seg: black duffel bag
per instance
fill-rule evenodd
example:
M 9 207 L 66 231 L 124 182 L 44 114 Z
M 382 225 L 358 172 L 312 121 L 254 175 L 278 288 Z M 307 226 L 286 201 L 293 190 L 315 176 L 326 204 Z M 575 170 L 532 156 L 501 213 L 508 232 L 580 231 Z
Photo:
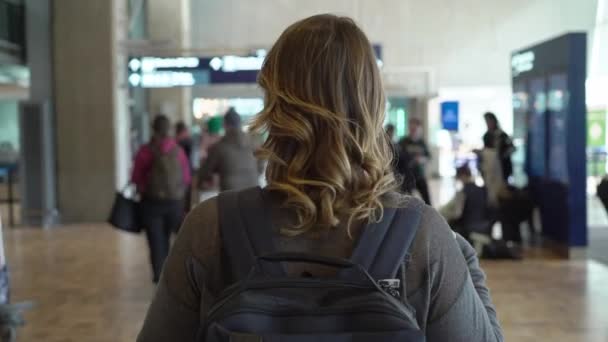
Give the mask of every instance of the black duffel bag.
M 131 233 L 140 233 L 142 230 L 138 220 L 138 202 L 129 197 L 125 196 L 125 190 L 116 193 L 110 216 L 108 222 L 117 229 Z

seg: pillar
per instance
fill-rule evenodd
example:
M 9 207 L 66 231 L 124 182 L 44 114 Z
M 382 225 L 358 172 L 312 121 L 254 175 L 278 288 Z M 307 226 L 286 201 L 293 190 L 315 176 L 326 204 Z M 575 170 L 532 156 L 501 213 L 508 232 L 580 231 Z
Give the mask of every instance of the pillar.
M 435 142 L 430 135 L 429 124 L 429 107 L 428 109 L 429 102 L 428 98 L 422 97 L 418 97 L 416 98 L 412 98 L 409 103 L 409 110 L 410 118 L 417 118 L 421 120 L 424 133 L 424 138 L 431 151 L 431 159 L 426 168 L 427 177 L 439 177 L 439 151 Z
M 26 226 L 51 227 L 57 224 L 60 219 L 57 204 L 56 154 L 55 133 L 55 116 L 53 102 L 52 30 L 52 23 L 51 16 L 52 8 L 50 0 L 25 0 L 27 66 L 30 72 L 29 100 L 20 103 L 20 168 L 21 223 Z
M 124 52 L 120 48 L 120 41 L 126 37 L 126 0 L 83 1 L 79 0 L 52 1 L 53 31 L 54 105 L 56 114 L 57 186 L 59 209 L 63 222 L 86 222 L 105 221 L 111 207 L 115 190 L 127 182 L 130 156 L 129 147 L 129 122 L 126 101 L 126 84 L 124 75 L 126 71 Z
M 189 49 L 191 45 L 190 22 L 190 0 L 176 0 L 172 1 L 160 0 L 148 0 L 147 5 L 147 19 L 148 39 L 154 42 L 165 43 L 166 41 L 171 48 L 169 50 L 175 51 L 172 57 L 176 55 L 184 55 L 183 51 Z M 175 88 L 149 89 L 148 94 L 148 112 L 154 115 L 160 113 L 166 114 L 173 122 L 180 121 L 184 121 L 188 125 L 191 121 L 191 111 L 192 93 L 190 88 L 183 87 Z

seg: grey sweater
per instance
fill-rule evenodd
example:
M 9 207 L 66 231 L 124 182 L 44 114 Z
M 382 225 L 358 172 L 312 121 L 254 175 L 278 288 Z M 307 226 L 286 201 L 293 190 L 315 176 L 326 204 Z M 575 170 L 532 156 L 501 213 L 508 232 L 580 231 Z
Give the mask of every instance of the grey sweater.
M 443 341 L 458 342 L 492 342 L 504 341 L 485 281 L 485 275 L 480 269 L 475 251 L 465 240 L 453 233 L 436 211 L 417 200 L 411 199 L 422 212 L 422 221 L 410 251 L 410 261 L 406 272 L 408 301 L 415 309 L 418 323 L 424 331 L 429 342 Z M 189 214 L 168 257 L 158 288 L 138 338 L 138 342 L 183 341 L 194 341 L 198 330 L 205 322 L 205 316 L 217 295 L 228 285 L 223 277 L 223 270 L 227 262 L 222 258 L 217 209 L 217 202 L 214 198 L 201 204 Z M 346 230 L 339 227 L 321 235 L 305 234 L 295 237 L 286 237 L 276 233 L 277 248 L 282 251 L 304 251 L 329 256 L 348 258 L 354 248 L 353 244 L 363 228 L 362 224 L 353 230 L 354 239 L 348 237 Z M 290 214 L 273 203 L 273 221 L 275 231 L 289 220 Z M 287 270 L 291 273 L 300 274 L 305 270 L 317 276 L 329 275 L 330 270 L 297 264 Z
M 260 176 L 263 169 L 263 163 L 255 158 L 254 153 L 255 147 L 249 136 L 243 132 L 237 131 L 228 131 L 222 139 L 210 149 L 208 158 L 203 163 L 199 172 L 199 181 L 206 181 L 211 179 L 215 173 L 220 177 L 220 188 L 222 191 L 227 190 L 240 190 L 258 185 Z

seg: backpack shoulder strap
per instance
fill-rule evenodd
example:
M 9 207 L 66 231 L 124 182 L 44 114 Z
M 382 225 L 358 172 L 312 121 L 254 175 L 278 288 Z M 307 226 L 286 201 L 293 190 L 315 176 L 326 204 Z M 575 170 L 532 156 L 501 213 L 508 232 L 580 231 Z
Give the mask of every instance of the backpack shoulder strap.
M 229 260 L 234 281 L 238 281 L 247 277 L 256 263 L 258 256 L 269 254 L 275 251 L 270 213 L 262 195 L 262 188 L 256 187 L 242 191 L 228 191 L 220 193 L 218 197 L 219 223 L 224 251 Z M 278 276 L 285 275 L 284 270 L 280 264 L 261 264 L 261 268 L 265 274 Z
M 366 228 L 361 235 L 351 258 L 353 262 L 360 264 L 367 269 L 371 276 L 375 279 L 392 279 L 396 278 L 401 266 L 404 262 L 410 247 L 416 235 L 421 220 L 422 210 L 422 202 L 416 200 L 412 200 L 407 203 L 405 207 L 401 208 L 385 208 L 383 220 L 377 223 L 371 224 Z

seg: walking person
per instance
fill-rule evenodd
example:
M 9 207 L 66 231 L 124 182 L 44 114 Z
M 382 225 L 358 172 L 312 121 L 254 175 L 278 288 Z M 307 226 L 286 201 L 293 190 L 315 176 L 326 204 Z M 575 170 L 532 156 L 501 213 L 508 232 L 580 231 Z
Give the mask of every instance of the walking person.
M 193 140 L 191 136 L 187 126 L 183 121 L 181 121 L 175 124 L 175 139 L 177 143 L 183 150 L 190 163 L 192 162 L 193 146 Z
M 391 149 L 383 128 L 386 102 L 376 58 L 370 42 L 352 19 L 331 15 L 317 15 L 297 22 L 288 28 L 269 51 L 258 78 L 265 95 L 265 107 L 251 125 L 254 132 L 269 132 L 260 152 L 267 158 L 267 187 L 224 192 L 193 209 L 181 229 L 138 338 L 138 342 L 185 341 L 399 341 L 502 342 L 502 333 L 475 252 L 463 239 L 457 239 L 443 218 L 432 208 L 412 197 L 399 195 L 393 172 Z
M 136 155 L 132 175 L 132 181 L 136 186 L 141 198 L 139 209 L 140 221 L 145 230 L 149 245 L 151 262 L 154 282 L 158 282 L 164 262 L 168 254 L 171 233 L 178 229 L 183 218 L 183 201 L 187 187 L 190 185 L 191 179 L 190 167 L 187 156 L 175 140 L 169 136 L 170 126 L 169 119 L 163 115 L 157 115 L 153 121 L 153 136 L 150 142 L 140 148 Z
M 262 163 L 254 156 L 255 148 L 251 137 L 242 130 L 242 124 L 240 115 L 231 107 L 224 116 L 223 123 L 225 132 L 225 136 L 216 144 L 210 148 L 208 157 L 199 170 L 199 188 L 204 190 L 205 184 L 211 181 L 216 174 L 219 178 L 220 186 L 220 191 L 233 190 L 241 190 L 250 187 L 259 185 L 259 177 L 262 171 Z
M 217 175 L 206 180 L 202 180 L 200 171 L 205 165 L 208 159 L 209 153 L 212 147 L 222 139 L 222 126 L 223 118 L 220 116 L 215 116 L 207 120 L 201 128 L 202 131 L 199 143 L 199 155 L 198 166 L 196 176 L 192 179 L 195 181 L 194 188 L 197 192 L 193 199 L 198 203 L 217 195 L 219 188 L 219 183 Z
M 390 142 L 393 144 L 395 143 L 395 131 L 396 129 L 394 125 L 389 123 L 385 127 L 385 131 Z
M 422 198 L 427 205 L 431 205 L 431 199 L 428 185 L 426 177 L 426 165 L 430 159 L 431 155 L 427 145 L 424 139 L 421 120 L 412 117 L 409 121 L 409 134 L 399 142 L 400 155 L 402 166 L 402 171 L 405 175 L 412 174 L 414 182 L 404 183 L 413 185 L 413 188 L 406 188 L 405 191 L 410 192 L 415 188 L 419 193 Z
M 393 155 L 393 167 L 396 179 L 401 185 L 401 191 L 410 195 L 415 188 L 415 180 L 411 169 L 409 166 L 412 160 L 407 151 L 401 149 L 399 144 L 396 141 L 395 130 L 395 126 L 389 123 L 385 127 L 385 132 L 389 140 Z
M 182 149 L 188 160 L 189 166 L 192 173 L 193 167 L 192 159 L 193 157 L 193 140 L 188 129 L 186 125 L 183 121 L 179 121 L 175 126 L 175 139 L 177 143 Z M 192 206 L 192 187 L 188 186 L 185 191 L 184 199 L 183 203 L 184 213 L 185 216 L 189 212 Z
M 503 131 L 499 122 L 495 114 L 491 112 L 484 113 L 484 118 L 487 128 L 487 132 L 483 135 L 484 148 L 493 150 L 498 158 L 500 165 L 504 182 L 507 184 L 510 177 L 513 173 L 513 167 L 511 157 L 515 149 L 511 137 Z

